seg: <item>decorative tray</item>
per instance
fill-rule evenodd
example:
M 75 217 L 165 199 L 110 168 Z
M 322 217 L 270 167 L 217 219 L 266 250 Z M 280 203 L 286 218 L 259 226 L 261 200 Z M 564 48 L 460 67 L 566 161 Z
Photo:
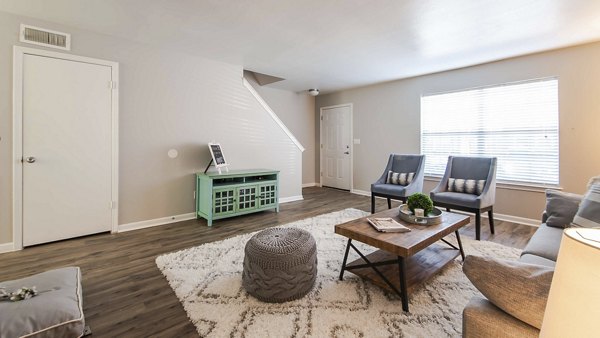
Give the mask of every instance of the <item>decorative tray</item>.
M 442 223 L 442 211 L 436 208 L 434 208 L 432 212 L 430 212 L 428 216 L 424 217 L 418 217 L 413 214 L 409 209 L 407 204 L 402 204 L 399 208 L 399 217 L 404 221 L 415 224 L 426 225 L 436 225 Z

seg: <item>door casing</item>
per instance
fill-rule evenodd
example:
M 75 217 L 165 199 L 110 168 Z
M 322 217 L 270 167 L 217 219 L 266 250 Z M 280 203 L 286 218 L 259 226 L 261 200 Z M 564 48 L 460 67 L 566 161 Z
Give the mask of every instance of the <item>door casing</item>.
M 320 129 L 319 150 L 320 155 L 319 186 L 323 186 L 323 178 L 324 163 L 323 159 L 324 155 L 323 142 L 323 111 L 327 109 L 337 108 L 344 107 L 349 107 L 350 111 L 349 136 L 350 134 L 350 160 L 349 169 L 350 191 L 352 192 L 354 191 L 353 184 L 353 158 L 354 152 L 353 145 L 354 147 L 353 128 L 353 103 L 347 103 L 345 104 L 335 105 L 322 107 L 320 108 L 319 125 Z
M 113 85 L 111 113 L 111 155 L 112 159 L 111 174 L 111 198 L 113 202 L 111 213 L 111 232 L 115 233 L 118 229 L 118 210 L 119 206 L 118 199 L 118 137 L 119 99 L 117 86 L 119 71 L 118 63 L 114 62 L 69 54 L 24 47 L 14 45 L 13 50 L 13 167 L 13 192 L 12 196 L 13 210 L 13 250 L 21 250 L 23 246 L 23 177 L 22 173 L 23 145 L 23 90 L 23 60 L 25 54 L 61 59 L 69 61 L 83 62 L 111 67 L 111 76 L 113 80 Z

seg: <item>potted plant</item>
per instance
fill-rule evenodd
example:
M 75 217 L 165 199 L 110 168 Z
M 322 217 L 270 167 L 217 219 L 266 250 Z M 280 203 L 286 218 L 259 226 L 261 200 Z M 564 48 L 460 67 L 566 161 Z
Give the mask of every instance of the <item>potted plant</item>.
M 429 215 L 433 210 L 433 203 L 430 197 L 422 193 L 416 193 L 408 197 L 407 201 L 407 205 L 410 211 L 415 215 L 419 216 L 415 211 L 415 209 L 423 209 L 423 215 L 421 217 Z

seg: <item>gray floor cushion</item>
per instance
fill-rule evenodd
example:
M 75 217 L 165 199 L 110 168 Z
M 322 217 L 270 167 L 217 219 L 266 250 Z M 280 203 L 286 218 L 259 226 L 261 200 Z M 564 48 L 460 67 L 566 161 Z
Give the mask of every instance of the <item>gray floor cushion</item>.
M 6 338 L 19 337 L 82 337 L 84 330 L 84 318 L 82 301 L 81 274 L 79 267 L 67 267 L 45 272 L 17 280 L 0 282 L 0 286 L 11 292 L 24 286 L 29 287 L 36 287 L 38 295 L 26 300 L 16 302 L 4 301 L 0 302 L 0 337 Z
M 270 302 L 283 302 L 301 298 L 311 290 L 316 279 L 317 271 L 317 253 L 315 240 L 309 232 L 296 228 L 270 228 L 262 231 L 254 235 L 246 244 L 242 279 L 243 285 L 247 292 L 261 301 Z

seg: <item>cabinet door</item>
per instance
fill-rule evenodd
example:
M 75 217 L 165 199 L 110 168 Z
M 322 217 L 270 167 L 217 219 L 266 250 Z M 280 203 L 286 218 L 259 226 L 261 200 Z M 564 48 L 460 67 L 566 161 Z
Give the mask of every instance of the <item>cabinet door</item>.
M 255 185 L 250 186 L 246 186 L 237 188 L 237 211 L 241 212 L 251 210 L 257 208 L 257 191 L 258 187 Z
M 217 189 L 213 190 L 213 217 L 231 214 L 235 213 L 235 195 L 236 191 L 235 188 L 224 188 L 222 189 Z
M 259 208 L 264 208 L 273 207 L 277 205 L 277 182 L 273 182 L 269 183 L 266 183 L 259 185 L 258 199 L 259 203 Z

